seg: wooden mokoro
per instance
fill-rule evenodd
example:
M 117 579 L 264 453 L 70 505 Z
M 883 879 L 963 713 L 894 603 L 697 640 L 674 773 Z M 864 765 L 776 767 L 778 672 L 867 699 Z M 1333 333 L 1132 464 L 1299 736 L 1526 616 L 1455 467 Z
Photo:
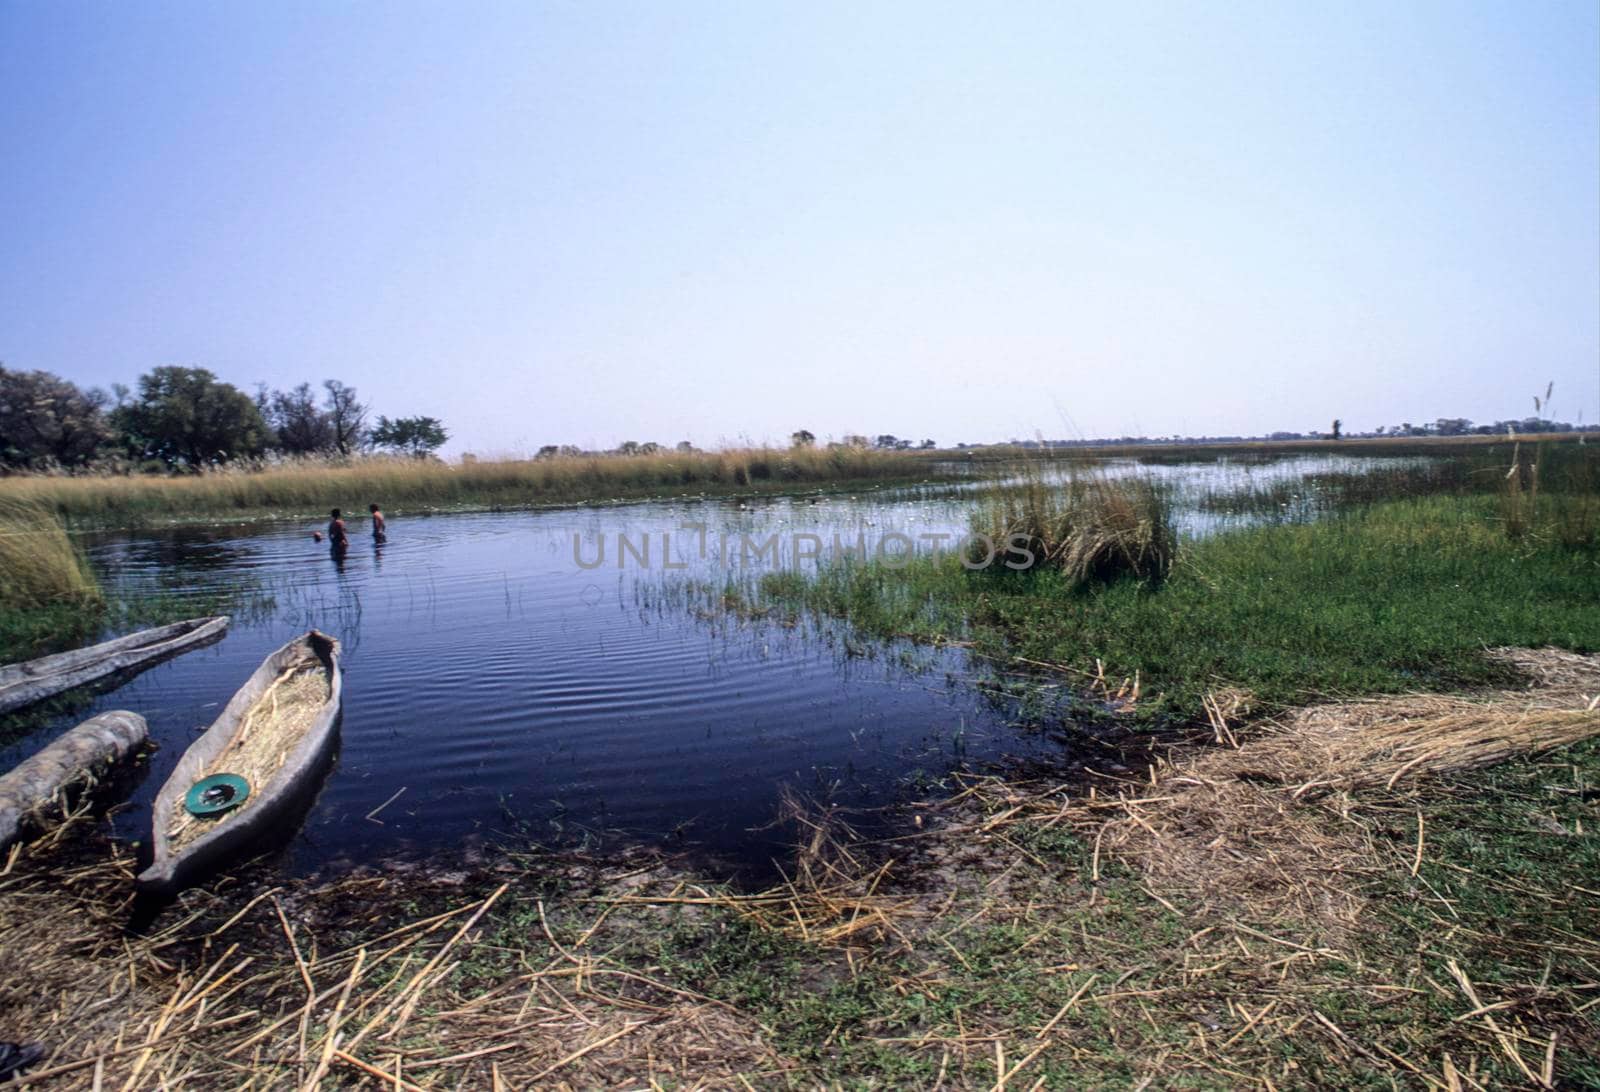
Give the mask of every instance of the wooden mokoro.
M 144 717 L 130 711 L 119 710 L 102 713 L 74 727 L 0 777 L 0 850 L 6 849 L 18 837 L 25 823 L 55 803 L 72 786 L 94 784 L 101 774 L 137 750 L 147 740 L 148 728 Z
M 229 620 L 226 615 L 187 620 L 129 635 L 81 649 L 55 654 L 18 664 L 0 666 L 0 713 L 8 712 L 118 673 L 137 672 L 183 652 L 217 640 L 225 633 Z
M 271 654 L 230 701 L 209 729 L 189 747 L 159 793 L 152 810 L 152 864 L 136 878 L 141 890 L 169 891 L 185 885 L 270 832 L 313 790 L 335 745 L 342 698 L 339 643 L 333 638 L 312 629 Z M 215 819 L 197 819 L 187 814 L 185 796 L 197 781 L 220 772 L 245 775 L 251 790 L 243 803 Z M 278 687 L 311 674 L 326 685 L 309 704 L 301 699 L 287 715 L 278 703 Z M 256 748 L 266 747 L 270 760 L 262 764 L 262 752 L 245 747 L 253 738 Z

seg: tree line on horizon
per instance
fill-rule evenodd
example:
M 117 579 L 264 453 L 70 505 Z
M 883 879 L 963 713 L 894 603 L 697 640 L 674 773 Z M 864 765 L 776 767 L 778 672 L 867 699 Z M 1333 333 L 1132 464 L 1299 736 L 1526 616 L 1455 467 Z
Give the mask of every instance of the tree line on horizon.
M 9 369 L 0 363 L 0 473 L 99 470 L 109 472 L 185 472 L 236 461 L 278 456 L 349 457 L 361 452 L 382 451 L 427 459 L 449 439 L 440 420 L 427 416 L 370 419 L 370 406 L 359 398 L 356 389 L 336 379 L 324 379 L 319 390 L 307 381 L 283 391 L 259 385 L 253 397 L 200 367 L 162 366 L 140 376 L 135 387 L 85 388 L 50 372 Z M 1346 433 L 1337 419 L 1329 432 L 1274 432 L 1264 436 L 1134 436 L 1089 440 L 1011 439 L 1009 446 L 1043 448 L 1112 444 L 1208 443 L 1237 441 L 1528 434 L 1596 430 L 1548 418 L 1551 389 L 1534 399 L 1535 416 L 1478 425 L 1465 418 L 1442 418 L 1418 426 L 1407 422 L 1362 433 Z M 891 435 L 848 434 L 825 445 L 828 449 L 931 450 L 939 446 L 930 438 L 918 443 Z M 669 450 L 659 443 L 627 441 L 606 452 L 593 452 L 571 445 L 543 445 L 535 459 L 602 454 L 653 455 Z M 793 448 L 817 447 L 817 435 L 803 427 L 789 436 Z M 672 447 L 677 454 L 692 454 L 699 450 L 687 439 Z M 956 450 L 988 445 L 959 443 Z
M 614 448 L 602 451 L 591 451 L 575 445 L 546 444 L 537 449 L 534 459 L 541 460 L 562 457 L 606 455 L 636 456 L 661 454 L 669 450 L 666 446 L 655 442 L 640 442 L 628 440 Z M 849 449 L 908 450 L 933 450 L 938 446 L 933 439 L 924 439 L 919 445 L 886 433 L 874 438 L 856 434 L 847 434 L 839 441 L 830 441 L 824 446 L 829 450 Z M 800 429 L 790 435 L 791 448 L 802 449 L 816 447 L 816 435 L 809 430 Z M 694 454 L 700 451 L 691 441 L 683 440 L 670 448 L 676 454 Z
M 113 383 L 111 390 L 84 388 L 51 372 L 0 367 L 0 472 L 101 469 L 120 472 L 197 471 L 207 466 L 276 455 L 348 457 L 363 451 L 382 451 L 427 458 L 449 438 L 441 421 L 428 416 L 371 419 L 370 408 L 354 388 L 334 378 L 323 381 L 319 392 L 307 381 L 287 390 L 270 390 L 263 383 L 252 396 L 200 367 L 161 366 L 139 377 L 134 387 Z

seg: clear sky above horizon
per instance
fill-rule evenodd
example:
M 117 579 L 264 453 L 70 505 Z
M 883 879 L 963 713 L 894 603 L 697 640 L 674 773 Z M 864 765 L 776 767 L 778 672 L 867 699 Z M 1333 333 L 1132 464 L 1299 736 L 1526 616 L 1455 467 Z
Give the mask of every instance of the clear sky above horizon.
M 1551 380 L 1555 418 L 1600 421 L 1600 3 L 1583 2 L 1140 5 L 870 3 L 137 3 L 0 0 L 0 362 L 104 386 L 163 364 L 201 364 L 246 389 L 341 377 L 385 414 L 441 416 L 457 452 L 526 453 L 545 443 L 780 441 L 796 428 L 973 442 L 1014 437 L 1257 433 L 1465 417 L 1480 421 L 1526 416 Z

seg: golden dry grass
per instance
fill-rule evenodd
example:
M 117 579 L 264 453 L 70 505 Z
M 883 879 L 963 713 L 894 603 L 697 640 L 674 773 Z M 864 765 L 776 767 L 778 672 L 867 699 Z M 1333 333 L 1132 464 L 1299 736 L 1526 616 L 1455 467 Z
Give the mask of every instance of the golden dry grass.
M 98 584 L 81 554 L 76 550 L 58 518 L 43 505 L 0 495 L 0 609 L 27 609 L 72 603 L 93 604 L 102 601 Z
M 851 448 L 746 448 L 684 453 L 670 451 L 633 455 L 576 455 L 537 459 L 472 460 L 458 463 L 376 456 L 348 460 L 306 459 L 232 465 L 187 475 L 15 475 L 0 478 L 0 498 L 49 508 L 73 520 L 94 524 L 161 523 L 202 515 L 322 513 L 333 507 L 364 512 L 368 503 L 379 503 L 387 512 L 482 504 L 511 506 L 730 490 L 774 488 L 881 479 L 915 479 L 929 472 L 928 459 L 913 453 Z
M 997 790 L 1008 800 L 1013 822 L 1037 818 L 1044 807 L 1051 819 L 1091 829 L 1096 848 L 1136 862 L 1157 889 L 1265 908 L 1278 907 L 1337 929 L 1353 924 L 1362 906 L 1347 873 L 1358 872 L 1374 857 L 1369 832 L 1357 824 L 1329 827 L 1322 804 L 1362 790 L 1391 790 L 1411 779 L 1487 766 L 1600 736 L 1600 661 L 1557 649 L 1500 649 L 1494 653 L 1535 681 L 1528 689 L 1465 697 L 1414 695 L 1309 706 L 1273 720 L 1230 723 L 1229 712 L 1248 707 L 1248 694 L 1220 692 L 1207 704 L 1220 746 L 1151 767 L 1147 780 L 1089 800 L 1042 802 L 1000 782 L 982 781 L 973 791 Z
M 491 984 L 461 978 L 462 960 L 482 943 L 485 914 L 510 902 L 508 881 L 483 898 L 409 876 L 365 877 L 305 891 L 266 886 L 236 906 L 234 896 L 193 892 L 149 935 L 127 936 L 134 861 L 114 845 L 105 858 L 61 870 L 48 862 L 65 827 L 15 854 L 0 877 L 0 997 L 9 1033 L 47 1042 L 52 1055 L 15 1086 L 59 1088 L 300 1088 L 345 1087 L 442 1088 L 600 1087 L 643 1073 L 682 1087 L 706 1087 L 785 1068 L 765 1043 L 771 1031 L 723 1005 L 609 961 L 583 938 L 562 945 L 546 927 L 531 937 L 516 968 Z M 318 936 L 318 921 L 337 905 L 376 913 L 361 943 L 326 950 Z M 382 907 L 420 896 L 450 903 L 443 911 L 390 927 Z

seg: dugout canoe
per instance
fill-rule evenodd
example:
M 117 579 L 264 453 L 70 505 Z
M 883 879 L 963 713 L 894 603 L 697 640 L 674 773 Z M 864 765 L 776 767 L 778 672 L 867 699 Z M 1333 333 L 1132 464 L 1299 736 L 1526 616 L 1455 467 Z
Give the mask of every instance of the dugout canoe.
M 179 654 L 221 639 L 230 621 L 227 615 L 191 619 L 121 637 L 96 645 L 0 667 L 0 713 L 8 712 L 114 675 L 136 673 Z
M 160 892 L 184 886 L 279 828 L 316 787 L 335 748 L 342 700 L 339 641 L 313 629 L 272 653 L 228 703 L 211 727 L 187 749 L 158 795 L 152 811 L 152 864 L 136 878 L 141 890 Z M 247 789 L 241 802 L 211 816 L 197 816 L 191 809 L 191 791 L 199 782 L 225 775 L 242 778 Z
M 76 787 L 95 785 L 103 775 L 142 746 L 149 735 L 145 718 L 131 711 L 118 710 L 102 713 L 74 727 L 0 777 L 0 852 L 6 849 L 19 837 L 25 825 L 63 800 L 65 794 Z

